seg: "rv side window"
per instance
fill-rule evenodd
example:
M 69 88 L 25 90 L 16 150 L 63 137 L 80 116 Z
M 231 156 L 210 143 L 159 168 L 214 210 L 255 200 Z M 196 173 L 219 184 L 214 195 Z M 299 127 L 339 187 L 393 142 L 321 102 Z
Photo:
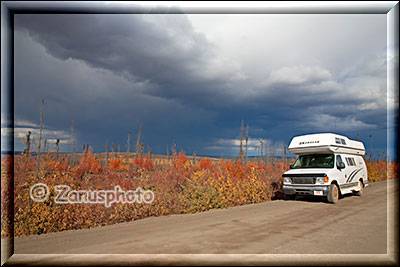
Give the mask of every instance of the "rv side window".
M 345 158 L 348 166 L 356 166 L 356 162 L 355 162 L 354 158 L 349 158 L 347 157 Z
M 339 166 L 339 164 L 343 162 L 341 157 L 342 156 L 338 155 L 336 157 L 336 165 Z
M 341 140 L 341 144 L 346 145 L 346 143 L 344 139 L 339 139 Z
M 337 138 L 336 136 L 335 140 L 336 144 L 341 144 L 341 142 L 340 138 Z

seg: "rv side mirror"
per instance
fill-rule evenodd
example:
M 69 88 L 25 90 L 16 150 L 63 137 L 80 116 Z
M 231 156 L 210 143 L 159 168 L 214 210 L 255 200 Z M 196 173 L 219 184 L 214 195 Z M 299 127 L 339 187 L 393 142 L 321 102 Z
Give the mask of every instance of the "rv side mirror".
M 345 168 L 345 164 L 343 162 L 339 162 L 337 165 L 338 170 L 339 169 L 341 169 Z
M 291 169 L 295 168 L 294 167 L 294 165 L 292 164 L 288 167 Z

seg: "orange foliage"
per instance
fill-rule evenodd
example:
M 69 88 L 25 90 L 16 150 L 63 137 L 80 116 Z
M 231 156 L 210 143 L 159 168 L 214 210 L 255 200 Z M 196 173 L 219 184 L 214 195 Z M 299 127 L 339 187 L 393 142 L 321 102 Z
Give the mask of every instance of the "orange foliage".
M 109 169 L 112 170 L 126 170 L 129 168 L 123 164 L 122 159 L 118 159 L 112 158 L 110 160 Z
M 89 151 L 86 156 L 82 157 L 80 164 L 76 167 L 73 170 L 75 174 L 78 178 L 82 178 L 85 174 L 98 174 L 102 172 L 103 170 L 99 162 L 96 160 L 91 151 Z
M 146 157 L 138 157 L 140 158 L 135 158 L 134 161 L 135 165 L 142 169 L 142 170 L 146 171 L 150 171 L 154 170 L 154 164 L 152 160 L 150 158 Z
M 202 159 L 199 164 L 199 168 L 202 169 L 212 169 L 214 166 L 213 162 L 208 158 L 204 159 Z

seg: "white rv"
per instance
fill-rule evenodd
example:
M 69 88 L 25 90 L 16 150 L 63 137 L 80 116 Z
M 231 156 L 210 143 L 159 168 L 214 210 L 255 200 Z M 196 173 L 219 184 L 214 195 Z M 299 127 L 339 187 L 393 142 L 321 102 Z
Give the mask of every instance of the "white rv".
M 336 203 L 341 195 L 352 193 L 360 196 L 364 190 L 362 189 L 368 185 L 367 169 L 363 157 L 365 150 L 363 143 L 358 141 L 351 140 L 344 136 L 331 133 L 323 133 L 298 136 L 293 138 L 288 148 L 291 153 L 298 155 L 294 164 L 290 166 L 290 170 L 283 174 L 283 190 L 286 200 L 297 195 L 310 195 L 327 197 L 328 201 L 332 203 Z

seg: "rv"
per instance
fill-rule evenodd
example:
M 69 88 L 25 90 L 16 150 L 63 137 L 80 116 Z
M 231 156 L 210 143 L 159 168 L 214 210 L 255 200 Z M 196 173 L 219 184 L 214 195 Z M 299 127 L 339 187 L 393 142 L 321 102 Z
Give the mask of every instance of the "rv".
M 294 164 L 290 165 L 290 169 L 283 174 L 283 190 L 285 199 L 292 199 L 298 195 L 309 195 L 326 197 L 330 203 L 336 203 L 341 195 L 352 193 L 361 197 L 364 188 L 368 185 L 367 169 L 363 157 L 365 150 L 363 143 L 358 141 L 351 140 L 344 136 L 331 133 L 321 133 L 298 136 L 293 138 L 288 148 L 290 152 L 298 156 Z

